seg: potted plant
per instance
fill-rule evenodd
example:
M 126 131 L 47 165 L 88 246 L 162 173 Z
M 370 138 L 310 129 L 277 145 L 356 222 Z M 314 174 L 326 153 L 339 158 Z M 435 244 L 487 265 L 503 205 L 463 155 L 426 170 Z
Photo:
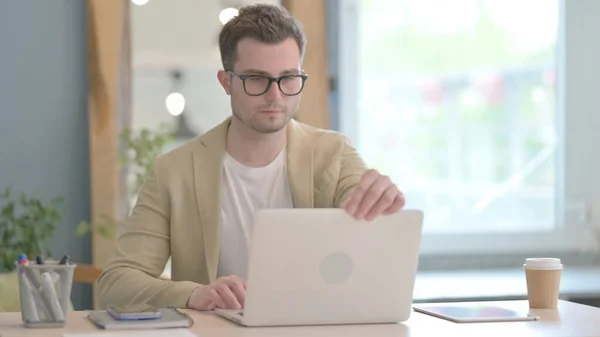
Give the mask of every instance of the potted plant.
M 22 193 L 18 196 L 13 194 L 11 187 L 7 187 L 0 197 L 0 243 L 0 273 L 15 270 L 15 262 L 20 254 L 26 254 L 29 260 L 34 260 L 37 255 L 51 256 L 48 244 L 58 223 L 62 220 L 62 213 L 58 206 L 65 200 L 61 197 L 57 197 L 46 203 L 35 197 Z
M 0 299 L 0 311 L 20 311 L 20 303 L 15 263 L 18 258 L 19 254 L 26 254 L 28 259 L 34 261 L 38 255 L 44 255 L 51 258 L 51 253 L 48 247 L 49 242 L 57 225 L 62 219 L 62 213 L 59 207 L 63 201 L 63 197 L 57 197 L 46 203 L 34 196 L 29 196 L 24 193 L 15 195 L 9 185 L 0 196 Z

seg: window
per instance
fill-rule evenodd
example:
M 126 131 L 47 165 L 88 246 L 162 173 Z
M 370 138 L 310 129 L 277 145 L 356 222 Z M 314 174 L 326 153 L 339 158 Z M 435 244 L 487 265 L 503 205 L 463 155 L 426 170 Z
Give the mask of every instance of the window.
M 591 1 L 573 2 L 554 0 L 479 0 L 461 1 L 429 0 L 357 0 L 338 2 L 337 58 L 333 66 L 339 85 L 335 94 L 338 129 L 350 137 L 369 165 L 390 176 L 407 195 L 407 207 L 425 211 L 423 254 L 448 254 L 577 251 L 595 248 L 597 235 L 589 216 L 590 210 L 600 206 L 597 193 L 592 191 L 594 167 L 600 169 L 590 144 L 600 143 L 600 136 L 588 127 L 600 119 L 592 112 L 595 102 L 590 75 L 600 76 L 598 66 L 591 56 L 600 57 L 600 47 L 588 47 L 600 25 L 591 13 L 600 14 L 600 4 Z

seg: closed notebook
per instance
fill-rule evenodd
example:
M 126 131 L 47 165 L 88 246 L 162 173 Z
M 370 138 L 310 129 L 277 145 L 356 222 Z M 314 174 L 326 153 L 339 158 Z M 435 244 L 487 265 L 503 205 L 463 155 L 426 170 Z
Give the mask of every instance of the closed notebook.
M 103 310 L 88 311 L 88 319 L 100 328 L 108 330 L 127 329 L 148 329 L 171 328 L 187 328 L 192 326 L 193 320 L 186 314 L 174 308 L 163 308 L 158 309 L 161 313 L 162 318 L 145 320 L 116 320 L 107 312 Z

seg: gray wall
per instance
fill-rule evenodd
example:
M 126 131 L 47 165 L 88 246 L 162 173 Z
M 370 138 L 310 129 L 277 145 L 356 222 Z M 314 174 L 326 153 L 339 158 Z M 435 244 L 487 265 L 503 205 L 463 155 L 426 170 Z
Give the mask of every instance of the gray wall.
M 87 102 L 86 0 L 53 0 L 49 1 L 0 1 L 0 190 L 11 184 L 15 190 L 34 193 L 47 200 L 56 196 L 64 196 L 64 221 L 57 230 L 51 246 L 53 255 L 70 254 L 74 260 L 90 263 L 91 259 L 89 239 L 80 239 L 73 235 L 74 228 L 80 220 L 90 220 L 90 197 Z M 91 308 L 91 287 L 87 285 L 74 285 L 72 298 L 76 309 Z

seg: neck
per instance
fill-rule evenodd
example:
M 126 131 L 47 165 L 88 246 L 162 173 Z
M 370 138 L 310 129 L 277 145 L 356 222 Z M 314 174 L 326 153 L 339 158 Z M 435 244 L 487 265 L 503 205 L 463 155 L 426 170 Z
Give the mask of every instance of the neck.
M 268 134 L 263 134 L 249 128 L 235 118 L 232 118 L 227 134 L 227 138 L 226 151 L 237 161 L 247 166 L 254 167 L 260 167 L 265 166 L 274 160 L 276 156 L 280 153 L 286 143 L 287 138 L 286 131 L 286 127 L 276 132 Z

